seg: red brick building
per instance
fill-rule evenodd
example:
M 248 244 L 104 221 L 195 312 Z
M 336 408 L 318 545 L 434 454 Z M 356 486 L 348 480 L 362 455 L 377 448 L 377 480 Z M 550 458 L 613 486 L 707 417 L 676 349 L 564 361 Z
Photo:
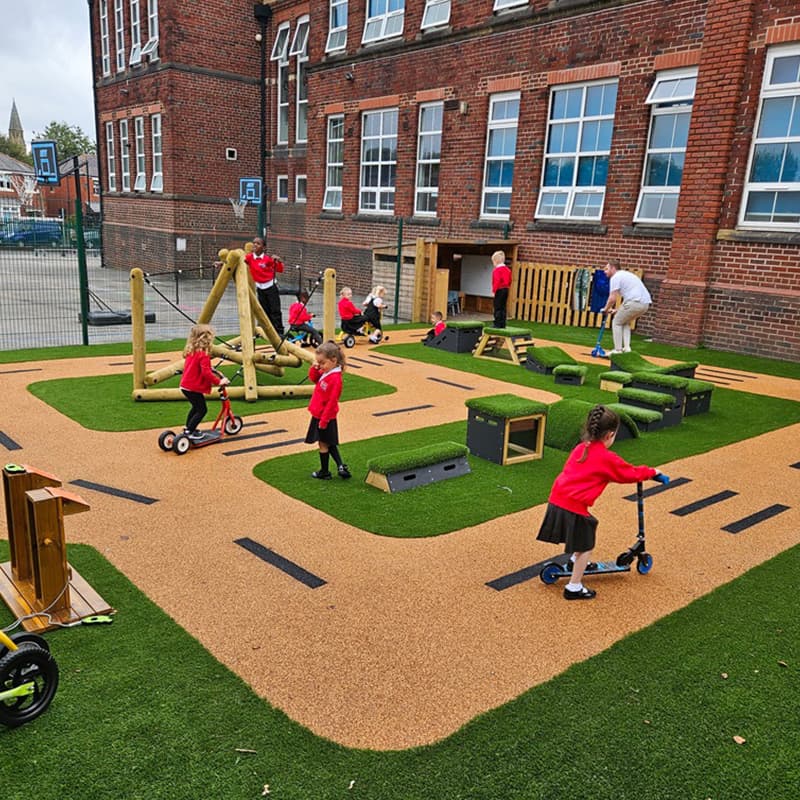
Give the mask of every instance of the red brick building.
M 265 175 L 269 249 L 310 268 L 336 267 L 342 279 L 365 293 L 373 281 L 374 249 L 395 243 L 401 218 L 406 243 L 421 237 L 464 243 L 460 250 L 482 253 L 481 242 L 509 238 L 521 261 L 597 267 L 610 257 L 642 270 L 655 302 L 638 329 L 662 340 L 800 360 L 800 10 L 795 0 L 280 0 L 256 18 L 253 2 L 215 0 L 190 8 L 176 0 L 92 0 L 92 18 L 105 241 L 110 266 L 124 268 L 147 263 L 189 267 L 210 259 L 216 248 L 240 243 L 258 228 L 257 210 L 249 206 L 240 224 L 228 199 L 237 195 L 239 177 Z M 450 261 L 455 250 L 438 249 Z

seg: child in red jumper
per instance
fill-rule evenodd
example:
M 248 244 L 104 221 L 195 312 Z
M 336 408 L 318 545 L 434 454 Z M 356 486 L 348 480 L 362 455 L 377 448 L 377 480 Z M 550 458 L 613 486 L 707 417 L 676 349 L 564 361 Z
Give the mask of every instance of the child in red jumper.
M 582 442 L 571 453 L 562 471 L 553 484 L 546 512 L 536 539 L 553 543 L 564 543 L 566 553 L 572 553 L 572 576 L 564 591 L 564 597 L 569 600 L 594 598 L 597 592 L 583 586 L 582 579 L 595 543 L 595 537 L 598 520 L 589 513 L 589 509 L 610 482 L 621 483 L 635 483 L 653 478 L 661 473 L 656 469 L 646 466 L 633 466 L 611 451 L 620 422 L 618 414 L 598 404 L 589 413 L 582 436 Z
M 310 343 L 316 346 L 321 344 L 323 339 L 322 334 L 311 325 L 311 321 L 314 315 L 310 314 L 307 308 L 307 304 L 309 299 L 309 293 L 305 291 L 300 291 L 297 295 L 297 301 L 289 307 L 288 318 L 290 329 L 307 334 L 303 338 L 303 347 Z
M 342 373 L 345 367 L 345 358 L 341 348 L 335 343 L 331 341 L 322 344 L 315 350 L 316 362 L 309 370 L 309 378 L 315 385 L 309 405 L 309 411 L 312 417 L 305 440 L 309 444 L 318 443 L 320 459 L 320 470 L 312 472 L 312 477 L 324 480 L 331 479 L 332 475 L 329 469 L 329 461 L 332 456 L 338 468 L 338 475 L 344 479 L 350 478 L 351 474 L 348 468 L 343 462 L 338 450 L 339 443 L 337 417 L 339 408 L 338 403 L 342 390 Z
M 338 308 L 342 329 L 345 333 L 354 334 L 363 334 L 362 326 L 366 323 L 367 319 L 361 314 L 359 310 L 352 301 L 352 288 L 344 286 L 340 291 L 340 299 L 338 303 Z
M 492 274 L 493 310 L 494 317 L 493 324 L 494 328 L 505 328 L 507 321 L 507 305 L 512 276 L 511 270 L 505 263 L 505 253 L 501 249 L 492 254 L 493 269 Z
M 434 311 L 431 317 L 431 323 L 433 324 L 433 328 L 428 331 L 424 340 L 423 343 L 429 342 L 445 330 L 446 324 L 443 319 L 443 314 L 439 311 Z
M 210 357 L 211 346 L 215 335 L 212 327 L 203 323 L 192 327 L 183 352 L 185 358 L 183 372 L 180 384 L 182 392 L 191 405 L 187 418 L 184 433 L 194 440 L 202 438 L 203 434 L 197 430 L 197 426 L 207 414 L 207 406 L 205 398 L 213 385 L 224 386 L 230 382 L 226 377 L 216 374 L 212 369 Z
M 284 266 L 281 260 L 266 253 L 264 240 L 260 237 L 254 237 L 253 242 L 253 251 L 245 255 L 245 259 L 256 287 L 257 297 L 262 308 L 269 319 L 278 336 L 282 336 L 284 332 L 282 317 L 280 295 L 277 280 L 277 273 L 284 273 Z

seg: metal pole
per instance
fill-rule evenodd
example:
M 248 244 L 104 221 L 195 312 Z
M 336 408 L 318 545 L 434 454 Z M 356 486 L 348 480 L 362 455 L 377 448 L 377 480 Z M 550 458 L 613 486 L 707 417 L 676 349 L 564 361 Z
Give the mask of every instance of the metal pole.
M 397 252 L 395 290 L 395 301 L 394 316 L 393 320 L 396 325 L 398 322 L 400 278 L 401 277 L 402 255 L 403 227 L 403 218 L 400 217 L 398 225 Z
M 75 207 L 79 284 L 81 312 L 82 345 L 89 345 L 88 332 L 88 318 L 89 308 L 88 281 L 82 213 L 82 202 L 80 182 L 80 168 L 78 156 L 73 156 L 73 171 L 76 192 Z
M 259 16 L 261 38 L 260 43 L 260 174 L 262 185 L 262 197 L 259 209 L 259 234 L 266 241 L 266 219 L 265 215 L 266 203 L 266 187 L 267 183 L 266 170 L 267 126 L 266 101 L 266 58 L 267 38 L 266 33 L 268 17 L 264 16 Z

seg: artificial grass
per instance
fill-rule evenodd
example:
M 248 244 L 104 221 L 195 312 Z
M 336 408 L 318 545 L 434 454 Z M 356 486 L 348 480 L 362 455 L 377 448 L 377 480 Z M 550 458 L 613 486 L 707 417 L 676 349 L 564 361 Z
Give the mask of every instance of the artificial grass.
M 27 387 L 32 394 L 87 429 L 105 431 L 123 431 L 180 426 L 185 422 L 188 406 L 185 401 L 153 401 L 137 402 L 131 399 L 132 377 L 128 374 L 56 379 L 34 383 Z M 245 417 L 251 415 L 308 406 L 309 397 L 260 400 L 253 402 L 231 400 L 234 414 Z M 343 401 L 394 393 L 396 389 L 392 386 L 352 374 L 346 373 Z M 258 374 L 259 385 L 291 385 L 288 379 Z M 213 421 L 219 409 L 217 402 L 211 399 L 205 423 Z M 161 383 L 160 387 L 178 386 L 180 380 L 177 376 Z M 236 369 L 227 365 L 221 369 L 230 377 Z M 296 382 L 304 378 L 307 370 L 299 370 Z
M 794 800 L 800 780 L 800 730 L 796 723 L 800 628 L 793 588 L 785 578 L 800 571 L 800 545 L 792 548 L 687 606 L 498 708 L 482 714 L 450 736 L 434 745 L 390 752 L 348 749 L 318 737 L 263 701 L 90 547 L 70 544 L 69 560 L 118 610 L 114 624 L 55 631 L 47 635 L 62 676 L 52 706 L 38 720 L 14 730 L 0 729 L 0 782 L 5 800 L 173 800 L 258 798 L 269 783 L 270 796 L 290 800 L 357 798 L 364 800 L 556 800 L 568 797 L 590 797 L 594 800 L 674 800 L 745 797 Z M 554 589 L 538 585 L 525 588 L 533 595 Z M 8 543 L 0 541 L 0 560 L 8 559 Z M 0 625 L 11 619 L 0 607 Z
M 406 450 L 399 452 L 382 454 L 370 460 L 366 466 L 368 470 L 386 475 L 407 470 L 417 469 L 447 461 L 468 457 L 469 451 L 465 445 L 452 442 L 441 442 L 422 446 L 412 450 Z
M 277 489 L 343 521 L 376 534 L 403 538 L 431 536 L 454 531 L 545 502 L 553 481 L 564 464 L 565 452 L 545 447 L 543 459 L 502 466 L 470 456 L 471 474 L 452 481 L 445 481 L 386 496 L 364 482 L 367 462 L 382 452 L 396 452 L 442 441 L 466 442 L 466 422 L 460 422 L 353 442 L 343 439 L 340 449 L 354 476 L 352 481 L 338 482 L 333 492 L 328 483 L 311 480 L 310 473 L 319 467 L 316 450 L 274 458 L 256 465 L 254 474 Z M 614 444 L 614 450 L 631 463 L 658 466 L 800 422 L 800 402 L 718 388 L 714 391 L 714 406 L 711 412 L 684 418 L 680 424 Z M 612 403 L 615 395 L 587 386 L 555 386 L 544 376 L 514 367 L 482 362 L 495 369 L 514 372 L 520 382 L 561 390 L 564 396 L 593 403 Z M 340 415 L 340 431 L 347 431 L 346 408 Z M 460 356 L 436 351 L 446 361 Z M 467 363 L 481 360 L 466 358 Z
M 560 365 L 575 365 L 577 362 L 562 349 L 555 346 L 533 346 L 526 349 L 526 353 L 527 359 L 535 362 L 545 368 L 553 368 Z
M 476 412 L 504 419 L 508 419 L 543 414 L 547 414 L 548 404 L 508 393 L 466 399 L 465 405 Z

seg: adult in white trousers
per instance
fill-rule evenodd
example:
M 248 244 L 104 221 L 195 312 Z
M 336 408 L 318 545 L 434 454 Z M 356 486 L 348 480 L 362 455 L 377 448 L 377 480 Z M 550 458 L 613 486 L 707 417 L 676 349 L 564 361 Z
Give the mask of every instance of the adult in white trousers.
M 641 280 L 633 273 L 619 268 L 619 260 L 610 260 L 603 270 L 609 278 L 609 297 L 601 313 L 613 315 L 612 329 L 614 348 L 610 354 L 630 352 L 631 323 L 645 313 L 652 303 L 651 295 Z M 619 299 L 622 303 L 617 307 Z

